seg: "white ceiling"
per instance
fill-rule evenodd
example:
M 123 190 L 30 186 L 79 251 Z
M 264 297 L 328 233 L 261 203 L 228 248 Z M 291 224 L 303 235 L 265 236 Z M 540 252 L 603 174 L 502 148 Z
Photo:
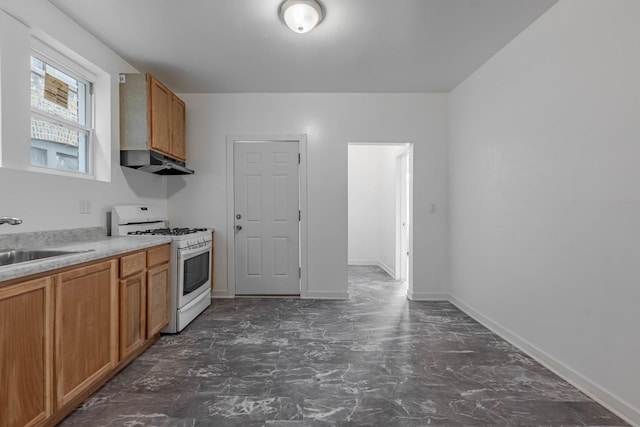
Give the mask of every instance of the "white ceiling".
M 557 0 L 321 0 L 326 12 L 325 20 L 308 34 L 294 34 L 280 21 L 278 12 L 281 0 L 49 0 L 56 6 L 141 71 L 150 71 L 174 91 L 181 93 L 264 92 L 438 92 L 451 90 L 549 8 Z

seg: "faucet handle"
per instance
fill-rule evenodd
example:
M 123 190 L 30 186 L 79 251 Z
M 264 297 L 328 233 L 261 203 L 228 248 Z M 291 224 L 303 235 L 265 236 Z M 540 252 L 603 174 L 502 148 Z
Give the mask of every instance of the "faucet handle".
M 0 225 L 6 223 L 12 225 L 18 225 L 22 223 L 22 221 L 20 218 L 14 217 L 1 217 L 0 220 Z

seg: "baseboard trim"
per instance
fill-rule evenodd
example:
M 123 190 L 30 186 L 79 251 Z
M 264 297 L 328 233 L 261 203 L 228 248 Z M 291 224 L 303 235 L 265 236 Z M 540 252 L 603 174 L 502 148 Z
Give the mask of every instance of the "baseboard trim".
M 355 260 L 350 260 L 348 261 L 348 265 L 357 266 L 370 266 L 368 265 L 376 266 L 380 264 L 377 260 L 357 259 Z
M 304 297 L 301 296 L 301 298 L 306 299 L 339 299 L 341 300 L 349 298 L 348 292 L 328 292 L 308 291 Z
M 458 308 L 501 337 L 571 384 L 591 398 L 630 424 L 640 427 L 640 409 L 635 408 L 631 405 L 572 369 L 511 331 L 453 295 L 448 295 L 448 300 Z
M 448 301 L 448 294 L 444 293 L 432 292 L 414 292 L 410 290 L 407 290 L 407 299 L 414 301 Z
M 380 261 L 378 262 L 378 266 L 387 272 L 391 277 L 395 279 L 396 275 L 395 276 L 395 271 L 385 264 L 384 262 Z
M 395 278 L 395 271 L 388 266 L 384 262 L 376 260 L 349 260 L 348 263 L 349 266 L 377 266 L 381 268 L 388 274 L 393 278 Z
M 219 299 L 234 298 L 234 295 L 229 294 L 227 291 L 217 291 L 216 293 L 215 289 L 212 293 L 212 299 Z

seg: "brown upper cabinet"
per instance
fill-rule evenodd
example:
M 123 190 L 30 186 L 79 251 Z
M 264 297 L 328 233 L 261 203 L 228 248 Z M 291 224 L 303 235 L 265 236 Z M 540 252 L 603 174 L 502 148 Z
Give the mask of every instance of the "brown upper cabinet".
M 170 146 L 172 155 L 182 160 L 186 160 L 186 109 L 185 104 L 181 99 L 174 95 L 171 97 L 171 142 Z
M 121 144 L 121 150 L 134 150 L 149 149 L 186 163 L 186 124 L 185 103 L 155 77 L 147 73 L 146 75 L 138 74 L 121 74 L 120 92 Z

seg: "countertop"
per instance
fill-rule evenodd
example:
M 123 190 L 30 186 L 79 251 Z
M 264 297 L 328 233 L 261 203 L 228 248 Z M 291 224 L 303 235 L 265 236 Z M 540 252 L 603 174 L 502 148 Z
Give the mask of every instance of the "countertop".
M 164 236 L 142 236 L 128 237 L 106 237 L 100 240 L 86 241 L 43 247 L 37 249 L 58 249 L 74 251 L 92 251 L 25 262 L 0 267 L 0 287 L 4 286 L 2 282 L 14 279 L 87 262 L 101 259 L 162 244 L 171 242 L 171 238 Z

